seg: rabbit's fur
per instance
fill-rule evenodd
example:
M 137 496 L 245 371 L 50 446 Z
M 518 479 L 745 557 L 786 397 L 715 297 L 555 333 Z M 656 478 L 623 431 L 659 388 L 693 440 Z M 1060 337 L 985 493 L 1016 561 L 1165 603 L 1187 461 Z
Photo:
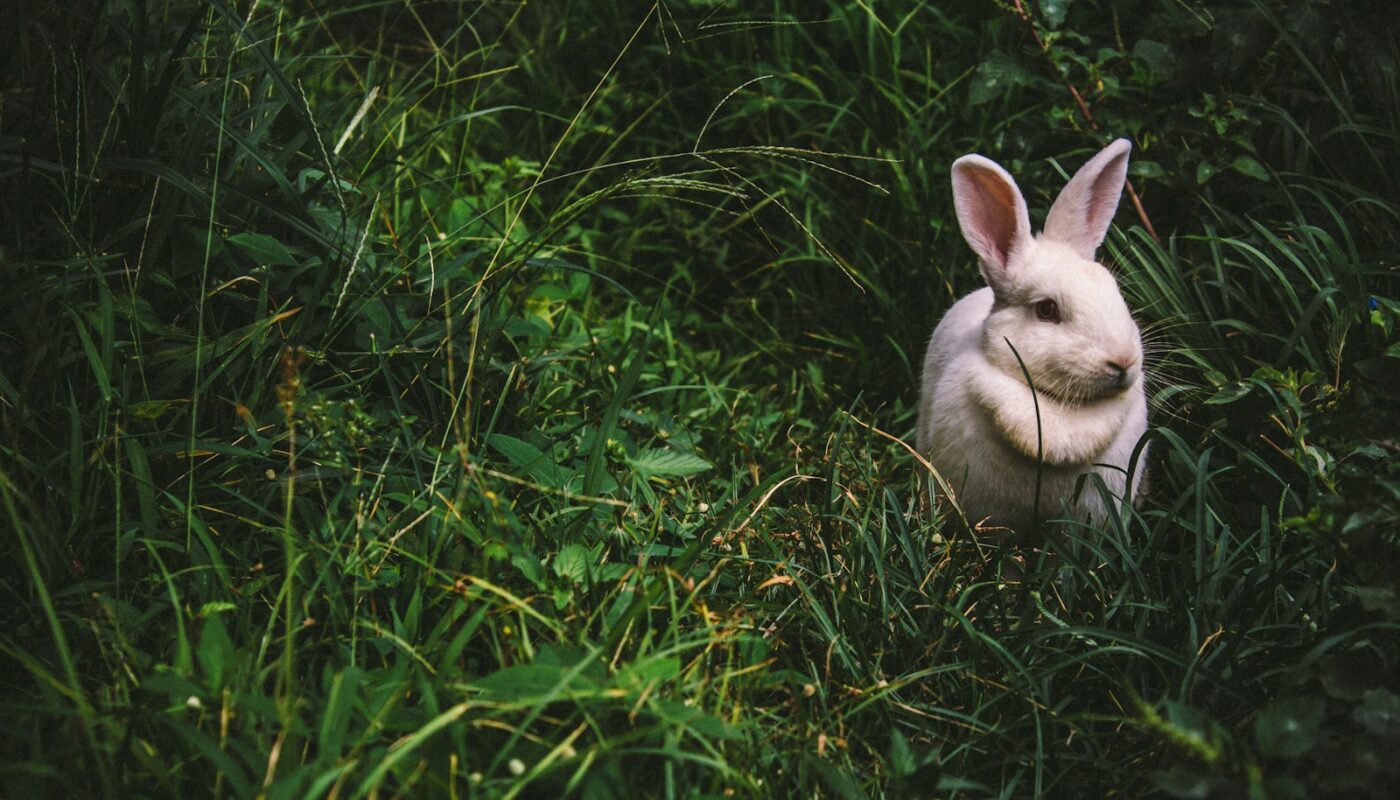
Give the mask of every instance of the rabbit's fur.
M 1076 518 L 1103 518 L 1103 497 L 1090 482 L 1075 499 L 1076 480 L 1086 472 L 1097 472 L 1114 496 L 1123 496 L 1130 458 L 1147 425 L 1141 336 L 1111 273 L 1094 259 L 1116 209 L 1125 181 L 1130 143 L 1122 138 L 1107 146 L 1076 173 L 1054 202 L 1041 235 L 1032 237 L 1025 201 L 1009 173 L 981 155 L 963 156 L 951 168 L 956 210 L 964 237 L 979 257 L 986 286 L 960 299 L 942 318 L 932 336 L 924 363 L 917 445 L 951 490 L 969 521 L 1024 530 L 1035 524 L 1036 480 L 1040 471 L 1039 517 L 1059 517 L 1064 502 Z M 1132 496 L 1137 497 L 1144 472 L 1140 462 L 1133 472 Z M 1020 356 L 1036 390 L 1034 399 L 1016 355 Z

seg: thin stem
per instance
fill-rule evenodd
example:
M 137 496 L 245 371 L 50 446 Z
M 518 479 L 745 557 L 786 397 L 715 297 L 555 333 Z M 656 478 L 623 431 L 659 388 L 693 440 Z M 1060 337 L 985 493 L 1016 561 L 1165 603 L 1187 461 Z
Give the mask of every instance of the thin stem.
M 1080 113 L 1090 130 L 1098 132 L 1099 128 L 1086 99 L 1071 82 L 1066 74 L 1055 68 L 1061 82 L 1070 93 Z M 1126 180 L 1125 188 L 1142 225 L 1155 242 L 1160 243 L 1161 239 L 1152 223 L 1142 202 L 1131 181 Z M 1026 25 L 1043 55 L 1049 57 L 1049 46 L 1040 35 L 1029 12 L 1020 0 L 1013 0 L 1017 14 Z

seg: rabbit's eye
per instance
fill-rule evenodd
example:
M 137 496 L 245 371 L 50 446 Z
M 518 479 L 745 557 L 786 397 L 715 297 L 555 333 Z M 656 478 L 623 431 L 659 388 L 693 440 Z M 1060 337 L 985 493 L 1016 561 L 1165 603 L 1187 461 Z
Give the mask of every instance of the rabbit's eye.
M 1045 299 L 1039 301 L 1034 304 L 1034 308 L 1037 319 L 1042 321 L 1059 323 L 1060 319 L 1060 311 L 1055 300 L 1049 299 Z

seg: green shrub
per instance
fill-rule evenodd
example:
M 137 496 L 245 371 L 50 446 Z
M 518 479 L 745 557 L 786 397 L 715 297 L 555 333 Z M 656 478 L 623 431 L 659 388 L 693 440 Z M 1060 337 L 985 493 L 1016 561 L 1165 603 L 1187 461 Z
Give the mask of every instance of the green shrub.
M 1388 755 L 1400 738 L 1397 421 L 1398 42 L 1381 3 L 917 2 L 569 4 L 188 2 L 21 3 L 0 33 L 0 426 L 5 670 L 0 782 L 4 796 L 396 796 L 1383 797 L 1397 776 Z M 1135 140 L 1131 186 L 1105 253 L 1146 326 L 1155 363 L 1150 498 L 1095 530 L 1067 520 L 1040 542 L 988 541 L 920 500 L 925 483 L 909 450 L 922 348 L 940 312 L 981 281 L 953 221 L 946 171 L 959 154 L 983 151 L 1018 175 L 1037 214 L 1062 173 L 1120 134 Z

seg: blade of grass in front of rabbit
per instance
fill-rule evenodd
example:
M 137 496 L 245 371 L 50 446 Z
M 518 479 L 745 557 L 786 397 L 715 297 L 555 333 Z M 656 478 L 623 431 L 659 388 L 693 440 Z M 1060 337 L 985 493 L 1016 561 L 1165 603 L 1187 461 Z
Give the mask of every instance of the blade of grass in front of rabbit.
M 1037 464 L 1035 489 L 1033 499 L 1032 529 L 1038 529 L 1040 525 L 1040 516 L 1039 512 L 1043 467 L 1043 433 L 1037 393 L 1031 376 L 1019 353 L 1007 337 L 1003 337 L 1016 359 L 1031 392 L 1036 421 L 1037 435 Z

